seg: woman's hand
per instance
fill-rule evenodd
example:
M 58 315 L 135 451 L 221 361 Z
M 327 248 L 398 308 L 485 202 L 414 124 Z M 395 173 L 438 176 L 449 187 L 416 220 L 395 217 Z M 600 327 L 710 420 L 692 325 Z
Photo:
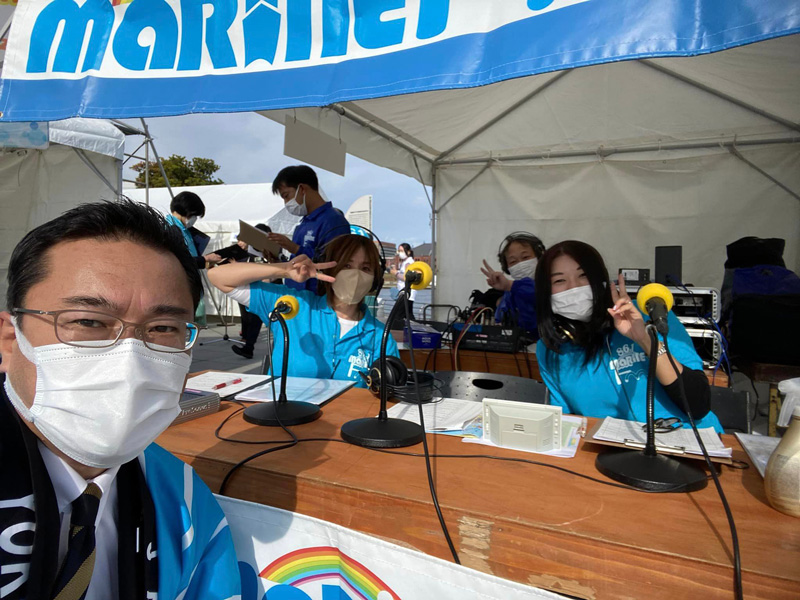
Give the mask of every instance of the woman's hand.
M 302 283 L 311 278 L 315 278 L 321 281 L 334 282 L 335 278 L 320 271 L 337 266 L 335 261 L 323 263 L 315 263 L 308 257 L 304 255 L 300 255 L 285 263 L 285 277 L 293 280 L 299 283 Z
M 482 273 L 486 277 L 487 284 L 494 289 L 505 292 L 510 291 L 513 284 L 513 281 L 507 278 L 501 271 L 497 271 L 491 268 L 484 258 L 483 263 L 484 266 L 480 269 Z
M 222 261 L 223 259 L 219 254 L 215 253 L 209 253 L 203 257 L 207 263 L 214 264 L 216 264 Z
M 607 310 L 614 320 L 614 325 L 618 332 L 637 343 L 649 355 L 651 345 L 642 314 L 632 302 L 626 290 L 624 279 L 621 273 L 618 280 L 618 288 L 611 284 L 611 293 L 615 305 Z

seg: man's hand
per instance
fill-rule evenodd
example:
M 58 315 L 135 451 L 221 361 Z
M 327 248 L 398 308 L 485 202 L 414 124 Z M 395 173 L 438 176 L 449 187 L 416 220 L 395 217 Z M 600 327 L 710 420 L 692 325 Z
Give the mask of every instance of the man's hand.
M 501 271 L 497 271 L 491 268 L 484 258 L 483 265 L 480 270 L 486 277 L 487 284 L 494 289 L 505 292 L 510 291 L 513 284 L 513 281 L 507 278 Z
M 286 236 L 282 234 L 276 233 L 268 233 L 268 239 L 280 245 L 284 249 L 288 251 L 292 254 L 294 254 L 298 252 L 301 247 Z
M 311 278 L 315 278 L 321 281 L 325 281 L 331 283 L 335 281 L 334 277 L 325 274 L 320 271 L 337 266 L 335 261 L 323 263 L 315 263 L 308 257 L 304 255 L 300 255 L 285 263 L 285 277 L 293 280 L 299 283 L 302 283 Z
M 222 261 L 224 259 L 219 254 L 215 253 L 211 253 L 203 256 L 204 260 L 208 263 L 212 264 L 216 264 Z

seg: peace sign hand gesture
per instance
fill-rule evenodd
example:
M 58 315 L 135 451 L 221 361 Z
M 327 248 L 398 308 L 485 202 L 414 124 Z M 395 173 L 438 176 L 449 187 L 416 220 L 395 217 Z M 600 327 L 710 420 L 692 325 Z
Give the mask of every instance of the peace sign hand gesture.
M 488 285 L 494 289 L 505 292 L 510 290 L 513 284 L 513 281 L 509 279 L 500 271 L 493 270 L 484 258 L 483 263 L 484 266 L 479 269 L 486 278 L 487 285 Z
M 611 294 L 615 305 L 607 310 L 614 320 L 614 325 L 618 332 L 637 343 L 649 354 L 650 340 L 646 330 L 642 314 L 632 302 L 626 290 L 624 279 L 621 273 L 618 280 L 618 288 L 611 284 Z
M 300 283 L 304 282 L 311 278 L 315 278 L 321 281 L 334 282 L 335 278 L 320 271 L 331 268 L 336 266 L 336 262 L 315 263 L 308 257 L 304 255 L 299 255 L 286 263 L 285 272 L 286 277 Z

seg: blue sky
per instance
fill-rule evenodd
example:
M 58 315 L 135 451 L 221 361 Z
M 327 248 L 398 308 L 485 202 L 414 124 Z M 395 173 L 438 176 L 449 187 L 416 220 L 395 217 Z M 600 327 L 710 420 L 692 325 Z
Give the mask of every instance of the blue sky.
M 175 153 L 190 158 L 198 156 L 212 159 L 221 167 L 216 175 L 226 183 L 270 183 L 282 167 L 299 162 L 283 155 L 284 133 L 283 126 L 255 113 L 232 113 L 228 114 L 203 114 L 146 119 L 159 154 L 163 158 Z M 430 210 L 423 186 L 413 179 L 348 155 L 344 177 L 316 168 L 322 189 L 335 206 L 346 211 L 354 200 L 365 194 L 373 194 L 373 228 L 381 240 L 395 243 L 408 242 L 413 246 L 430 241 Z M 142 140 L 140 136 L 131 136 L 127 142 L 127 150 L 132 152 Z M 125 178 L 133 179 L 136 174 L 126 168 Z M 139 121 L 131 121 L 133 125 L 140 126 Z

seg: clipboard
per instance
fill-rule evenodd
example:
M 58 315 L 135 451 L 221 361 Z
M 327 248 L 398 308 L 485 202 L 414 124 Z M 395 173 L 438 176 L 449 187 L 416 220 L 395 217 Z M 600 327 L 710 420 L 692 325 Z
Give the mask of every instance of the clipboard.
M 244 241 L 255 249 L 274 256 L 280 256 L 282 250 L 282 246 L 268 239 L 268 234 L 239 219 L 240 228 L 238 238 L 239 241 Z
M 640 450 L 644 448 L 644 444 L 632 440 L 628 440 L 624 443 L 599 439 L 595 439 L 595 434 L 603 423 L 603 419 L 599 419 L 585 436 L 584 442 L 619 448 L 634 450 Z M 656 453 L 676 457 L 704 460 L 704 455 L 687 452 L 682 447 L 656 446 Z M 709 458 L 713 462 L 730 465 L 733 464 L 732 458 L 728 457 L 719 457 L 710 455 Z
M 210 236 L 199 230 L 191 226 L 188 230 L 192 238 L 196 248 L 198 255 L 203 255 L 208 245 L 210 240 Z

